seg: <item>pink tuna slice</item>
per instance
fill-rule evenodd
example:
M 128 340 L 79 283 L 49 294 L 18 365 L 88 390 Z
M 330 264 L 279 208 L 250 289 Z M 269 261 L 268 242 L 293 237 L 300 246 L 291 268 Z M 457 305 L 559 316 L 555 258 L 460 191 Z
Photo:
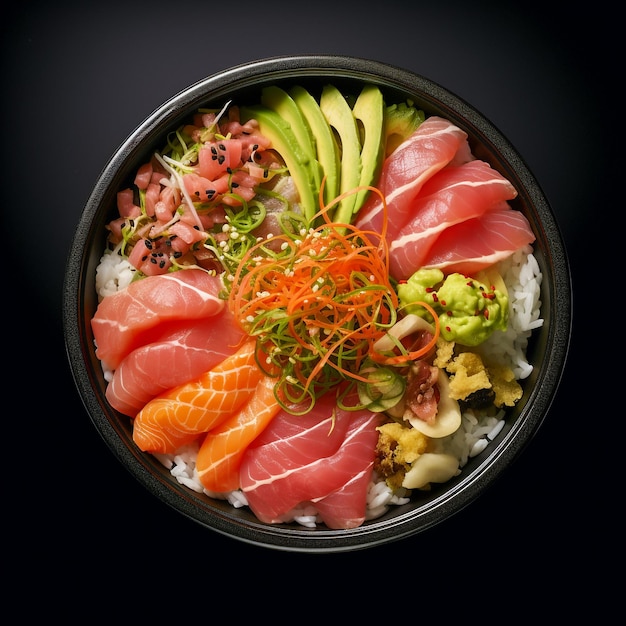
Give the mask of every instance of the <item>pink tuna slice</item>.
M 235 353 L 245 335 L 235 323 L 229 310 L 225 308 L 223 312 L 205 319 L 177 321 L 164 324 L 159 336 L 152 342 L 136 348 L 122 360 L 106 390 L 106 397 L 113 408 L 126 415 L 133 417 L 151 400 L 162 392 L 195 379 L 214 367 L 227 357 Z
M 242 461 L 240 481 L 251 509 L 260 520 L 269 523 L 278 523 L 289 520 L 295 507 L 303 503 L 319 504 L 321 518 L 330 528 L 350 528 L 362 523 L 365 517 L 367 488 L 371 477 L 378 435 L 376 428 L 380 423 L 380 415 L 367 411 L 347 412 L 335 407 L 333 393 L 319 399 L 311 413 L 296 417 L 284 411 L 277 415 L 263 433 L 247 450 Z
M 198 319 L 212 316 L 224 311 L 225 301 L 218 296 L 223 284 L 220 279 L 201 270 L 190 269 L 162 275 L 151 276 L 130 284 L 126 289 L 105 297 L 99 305 L 91 322 L 96 347 L 96 355 L 109 369 L 116 369 L 124 358 L 134 349 L 152 340 L 151 334 L 159 324 L 170 320 Z
M 356 528 L 362 525 L 366 518 L 367 500 L 367 491 L 372 478 L 372 470 L 374 459 L 374 454 L 370 457 L 359 454 L 353 469 L 354 475 L 342 488 L 313 503 L 325 525 L 332 529 L 343 529 Z M 370 451 L 375 447 L 377 438 L 370 435 L 371 429 L 363 432 L 360 440 L 354 439 L 349 442 L 355 449 L 351 452 L 357 453 L 356 447 L 362 445 L 368 446 Z M 356 463 L 360 463 L 360 467 Z
M 363 412 L 354 416 L 342 447 L 330 460 L 334 468 L 347 479 L 341 487 L 323 498 L 312 501 L 325 525 L 333 529 L 346 529 L 359 527 L 366 520 L 367 496 L 368 487 L 371 481 L 378 434 L 376 428 L 381 422 L 380 414 Z
M 422 266 L 430 248 L 442 232 L 451 226 L 472 218 L 478 217 L 488 210 L 495 208 L 502 208 L 507 201 L 516 197 L 517 192 L 511 183 L 484 161 L 475 160 L 458 166 L 448 166 L 437 173 L 425 183 L 420 192 L 411 204 L 411 218 L 390 243 L 389 249 L 390 261 L 390 273 L 396 280 L 407 279 Z
M 427 257 L 424 261 L 423 267 L 440 269 L 446 274 L 457 272 L 467 275 L 471 275 L 508 257 L 516 251 L 535 240 L 535 236 L 526 217 L 520 212 L 509 207 L 491 210 L 480 216 L 452 226 L 443 232 L 432 246 Z
M 438 171 L 451 162 L 459 152 L 466 154 L 467 134 L 447 120 L 434 116 L 424 121 L 410 137 L 406 140 L 385 160 L 377 187 L 385 196 L 387 208 L 387 240 L 391 242 L 409 219 L 411 203 L 427 180 Z M 382 200 L 378 193 L 371 193 L 357 216 L 355 224 L 359 229 L 381 233 L 384 225 L 385 212 Z

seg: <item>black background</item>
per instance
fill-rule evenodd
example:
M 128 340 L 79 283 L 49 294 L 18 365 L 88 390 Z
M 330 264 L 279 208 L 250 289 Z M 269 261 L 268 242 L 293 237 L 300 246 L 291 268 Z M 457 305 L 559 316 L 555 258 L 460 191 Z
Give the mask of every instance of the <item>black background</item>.
M 607 413 L 617 411 L 600 382 L 602 324 L 611 322 L 602 305 L 586 308 L 589 280 L 608 276 L 597 265 L 611 245 L 598 226 L 615 224 L 616 210 L 602 196 L 618 151 L 623 109 L 609 80 L 616 61 L 613 37 L 617 17 L 597 3 L 584 12 L 528 3 L 413 3 L 346 4 L 321 0 L 300 4 L 257 2 L 210 3 L 197 0 L 118 2 L 103 3 L 26 2 L 0 13 L 2 101 L 2 197 L 5 286 L 2 305 L 5 415 L 5 516 L 10 523 L 5 550 L 19 548 L 22 582 L 38 589 L 64 589 L 50 608 L 59 616 L 70 612 L 74 599 L 89 597 L 102 608 L 123 602 L 173 607 L 195 620 L 194 611 L 231 604 L 251 619 L 275 614 L 288 598 L 305 600 L 304 613 L 320 599 L 342 598 L 354 609 L 369 601 L 367 589 L 377 589 L 391 616 L 400 605 L 406 618 L 435 605 L 442 616 L 454 605 L 485 609 L 498 596 L 517 611 L 544 600 L 556 611 L 590 600 L 601 613 L 607 605 L 599 600 L 611 593 L 595 560 L 621 545 L 604 543 L 612 523 L 612 508 L 603 504 L 610 464 L 621 446 L 602 443 L 611 437 Z M 101 169 L 124 138 L 160 104 L 196 80 L 234 65 L 259 58 L 298 53 L 338 53 L 379 60 L 419 73 L 443 85 L 485 114 L 513 143 L 539 181 L 555 213 L 570 256 L 575 306 L 573 341 L 562 384 L 546 422 L 523 455 L 487 493 L 450 520 L 411 539 L 354 553 L 319 555 L 294 554 L 259 548 L 220 536 L 178 515 L 146 492 L 114 458 L 91 423 L 75 390 L 63 348 L 61 301 L 65 260 L 81 210 Z M 253 592 L 263 592 L 266 603 L 246 604 Z

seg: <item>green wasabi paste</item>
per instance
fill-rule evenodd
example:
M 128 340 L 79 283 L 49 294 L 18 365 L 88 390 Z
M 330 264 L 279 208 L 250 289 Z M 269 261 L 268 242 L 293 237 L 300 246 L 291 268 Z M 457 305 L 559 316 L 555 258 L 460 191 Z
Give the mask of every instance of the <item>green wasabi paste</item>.
M 446 277 L 439 269 L 420 269 L 411 276 L 408 281 L 397 286 L 400 303 L 406 312 L 419 315 L 431 323 L 434 321 L 428 310 L 414 303 L 424 302 L 432 307 L 437 314 L 439 319 L 441 336 L 445 339 L 469 347 L 476 346 L 483 342 L 496 330 L 506 330 L 508 321 L 508 294 L 502 280 L 485 283 L 478 279 L 454 272 Z

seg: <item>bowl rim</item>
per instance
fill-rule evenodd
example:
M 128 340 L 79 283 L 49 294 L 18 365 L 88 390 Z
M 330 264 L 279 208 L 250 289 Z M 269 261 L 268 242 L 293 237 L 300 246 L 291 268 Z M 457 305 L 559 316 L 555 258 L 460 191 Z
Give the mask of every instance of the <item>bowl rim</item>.
M 279 550 L 303 552 L 338 552 L 378 545 L 420 533 L 459 512 L 476 499 L 525 449 L 545 419 L 556 394 L 568 355 L 572 321 L 571 277 L 566 249 L 556 219 L 538 182 L 509 140 L 479 111 L 457 95 L 423 75 L 384 62 L 358 57 L 328 54 L 275 56 L 236 65 L 203 78 L 166 100 L 129 134 L 114 152 L 98 177 L 78 222 L 67 257 L 63 296 L 63 323 L 67 358 L 81 400 L 97 431 L 120 462 L 148 491 L 185 516 L 216 532 L 241 541 Z M 204 102 L 228 95 L 229 91 L 250 88 L 260 81 L 319 79 L 320 75 L 340 80 L 374 82 L 390 90 L 416 94 L 444 116 L 480 137 L 491 150 L 496 150 L 516 174 L 540 219 L 534 226 L 542 229 L 541 238 L 549 244 L 546 248 L 550 271 L 544 283 L 552 296 L 547 304 L 550 308 L 550 327 L 546 338 L 548 358 L 538 366 L 541 385 L 535 384 L 522 413 L 497 445 L 491 444 L 489 455 L 451 490 L 444 490 L 424 511 L 414 508 L 394 511 L 394 515 L 369 522 L 353 530 L 304 529 L 244 521 L 229 511 L 199 509 L 197 495 L 155 471 L 145 454 L 136 448 L 116 422 L 108 418 L 106 400 L 94 390 L 97 384 L 93 363 L 93 349 L 84 327 L 85 273 L 87 269 L 84 244 L 93 238 L 93 223 L 107 190 L 119 180 L 119 171 L 140 153 L 145 142 L 154 142 L 166 128 L 173 128 Z

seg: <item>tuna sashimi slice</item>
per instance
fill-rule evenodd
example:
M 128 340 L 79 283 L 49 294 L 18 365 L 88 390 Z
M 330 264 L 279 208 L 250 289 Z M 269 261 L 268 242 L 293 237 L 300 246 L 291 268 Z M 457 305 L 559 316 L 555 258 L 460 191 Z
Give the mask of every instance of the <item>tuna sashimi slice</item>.
M 390 264 L 390 274 L 398 280 L 407 279 L 420 268 L 431 246 L 441 233 L 449 227 L 471 218 L 478 217 L 488 210 L 504 206 L 503 203 L 516 197 L 517 192 L 512 183 L 495 170 L 486 161 L 474 160 L 458 166 L 448 166 L 438 172 L 427 181 L 411 205 L 411 218 L 389 245 Z
M 322 401 L 318 401 L 311 414 L 295 416 L 283 411 L 279 413 L 261 435 L 248 449 L 242 459 L 240 481 L 251 509 L 260 520 L 269 523 L 278 523 L 289 520 L 293 509 L 300 504 L 320 502 L 329 497 L 324 513 L 332 527 L 352 527 L 365 513 L 365 499 L 374 459 L 380 416 L 368 411 L 347 412 L 335 407 L 333 394 L 327 394 Z M 343 490 L 346 500 L 342 500 L 346 517 L 333 505 L 331 495 Z
M 372 470 L 374 459 L 373 454 L 370 460 L 366 455 L 359 458 L 362 464 L 361 471 L 355 472 L 354 476 L 340 489 L 313 503 L 325 525 L 333 529 L 341 529 L 356 528 L 362 525 L 366 518 L 367 498 L 367 493 L 372 477 Z M 376 440 L 373 436 L 373 446 L 377 445 Z
M 391 242 L 409 219 L 411 202 L 416 197 L 424 183 L 435 173 L 454 160 L 458 153 L 467 154 L 469 151 L 463 149 L 467 141 L 467 134 L 449 121 L 439 117 L 434 116 L 425 120 L 412 135 L 396 148 L 384 161 L 379 182 L 377 186 L 386 199 L 387 240 Z M 379 194 L 371 193 L 356 218 L 355 225 L 360 229 L 381 233 L 384 225 L 385 215 L 384 204 Z
M 194 319 L 209 317 L 220 313 L 225 307 L 225 301 L 218 296 L 222 286 L 221 279 L 201 270 L 191 269 L 162 275 L 146 277 L 129 285 L 126 289 L 106 297 L 100 303 L 91 322 L 96 348 L 96 355 L 109 369 L 116 369 L 124 357 L 137 347 L 151 341 L 150 332 L 160 323 L 171 320 Z
M 202 434 L 207 432 L 225 420 L 242 407 L 252 395 L 264 375 L 256 363 L 255 350 L 255 341 L 251 339 L 242 345 L 236 353 L 229 357 L 194 381 L 182 385 L 160 395 L 148 402 L 137 415 L 133 423 L 133 440 L 141 450 L 148 452 L 172 453 Z
M 281 410 L 272 423 L 254 442 L 251 447 L 254 452 L 254 464 L 252 457 L 247 460 L 251 472 L 247 484 L 262 483 L 271 483 L 276 476 L 313 462 L 320 458 L 330 456 L 335 453 L 343 441 L 349 422 L 349 413 L 336 408 L 334 393 L 328 393 L 318 399 L 311 411 L 302 415 L 295 415 L 285 410 Z
M 170 389 L 197 378 L 217 365 L 237 350 L 245 336 L 244 332 L 235 324 L 229 309 L 225 309 L 222 313 L 204 319 L 169 322 L 164 325 L 158 337 L 152 342 L 135 349 L 125 357 L 115 371 L 106 391 L 106 396 L 111 406 L 122 413 L 134 417 L 151 400 L 158 395 Z
M 510 256 L 517 250 L 535 241 L 535 236 L 527 219 L 521 212 L 510 208 L 503 208 L 489 211 L 477 218 L 470 219 L 446 229 L 433 244 L 423 266 L 429 268 L 439 268 L 446 274 L 456 272 L 471 275 Z

